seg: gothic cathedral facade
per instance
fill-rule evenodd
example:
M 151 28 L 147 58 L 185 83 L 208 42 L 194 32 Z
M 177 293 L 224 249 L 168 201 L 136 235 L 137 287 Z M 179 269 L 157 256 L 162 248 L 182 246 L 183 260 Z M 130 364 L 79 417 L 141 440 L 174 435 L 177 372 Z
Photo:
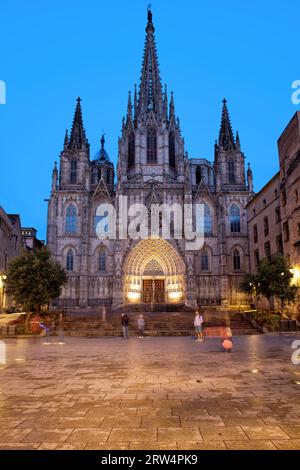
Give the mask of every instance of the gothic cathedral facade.
M 173 93 L 169 98 L 166 88 L 162 89 L 157 56 L 152 15 L 149 9 L 140 88 L 135 90 L 133 100 L 129 93 L 127 115 L 123 120 L 121 136 L 119 140 L 117 174 L 105 148 L 104 136 L 101 140 L 101 147 L 94 159 L 90 159 L 90 148 L 83 124 L 81 101 L 78 97 L 71 133 L 66 133 L 58 170 L 55 163 L 52 179 L 52 188 L 48 209 L 47 244 L 54 257 L 66 270 L 68 280 L 57 302 L 57 306 L 84 311 L 105 307 L 113 311 L 134 303 L 144 304 L 213 305 L 237 305 L 243 303 L 244 298 L 238 287 L 249 268 L 249 256 L 246 206 L 253 194 L 252 173 L 250 167 L 245 172 L 245 158 L 241 148 L 239 136 L 232 131 L 226 100 L 223 101 L 220 132 L 214 148 L 214 162 L 198 158 L 190 158 L 185 150 L 179 120 L 176 116 Z M 127 196 L 129 205 L 142 202 L 148 209 L 153 204 L 195 204 L 200 203 L 204 205 L 204 245 L 198 250 L 190 250 L 185 238 L 165 240 L 161 237 L 149 237 L 140 241 L 128 238 L 99 240 L 96 232 L 97 220 L 97 207 L 102 203 L 112 204 L 118 212 L 120 196 Z

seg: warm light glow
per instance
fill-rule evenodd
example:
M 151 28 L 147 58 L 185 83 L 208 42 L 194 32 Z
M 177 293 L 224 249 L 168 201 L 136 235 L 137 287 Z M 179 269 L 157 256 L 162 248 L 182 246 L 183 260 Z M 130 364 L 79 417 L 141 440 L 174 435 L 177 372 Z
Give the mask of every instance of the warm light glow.
M 293 276 L 291 283 L 293 286 L 300 287 L 300 266 L 294 266 L 290 271 Z
M 182 292 L 178 292 L 174 291 L 176 292 L 169 292 L 168 296 L 169 298 L 169 300 L 175 301 L 179 301 L 182 297 Z
M 128 292 L 127 295 L 128 300 L 131 302 L 136 302 L 140 301 L 141 294 L 138 292 Z
M 7 278 L 6 275 L 0 275 L 0 288 L 3 288 L 4 286 L 4 282 L 6 279 Z

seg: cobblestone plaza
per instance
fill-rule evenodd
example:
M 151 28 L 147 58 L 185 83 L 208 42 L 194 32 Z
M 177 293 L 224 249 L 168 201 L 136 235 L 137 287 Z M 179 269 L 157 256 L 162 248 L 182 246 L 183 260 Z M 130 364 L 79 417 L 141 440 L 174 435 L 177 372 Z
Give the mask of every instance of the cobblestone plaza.
M 292 364 L 292 346 L 295 336 L 256 335 L 235 338 L 232 354 L 222 352 L 219 339 L 206 339 L 201 345 L 190 338 L 130 338 L 129 342 L 118 338 L 109 339 L 67 338 L 65 345 L 56 343 L 43 344 L 43 338 L 7 340 L 7 363 L 1 367 L 0 404 L 0 449 L 82 449 L 167 450 L 238 449 L 300 449 L 300 401 L 299 397 L 300 367 Z

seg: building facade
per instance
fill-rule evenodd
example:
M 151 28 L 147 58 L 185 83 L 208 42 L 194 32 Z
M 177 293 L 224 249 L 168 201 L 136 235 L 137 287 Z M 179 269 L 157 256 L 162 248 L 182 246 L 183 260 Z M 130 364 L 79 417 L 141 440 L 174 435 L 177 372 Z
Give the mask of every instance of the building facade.
M 273 255 L 282 254 L 288 261 L 293 274 L 293 283 L 298 289 L 296 302 L 287 307 L 291 313 L 299 314 L 300 304 L 300 112 L 296 112 L 278 140 L 279 164 L 280 170 L 250 201 L 247 206 L 248 216 L 250 262 L 250 269 L 254 274 L 261 259 L 266 258 L 271 259 Z M 266 301 L 264 307 L 269 306 Z
M 247 207 L 248 213 L 249 247 L 250 245 L 250 272 L 255 273 L 259 264 L 262 259 L 266 258 L 270 260 L 274 255 L 283 254 L 283 245 L 281 219 L 280 194 L 280 176 L 279 171 L 250 201 Z
M 8 215 L 0 205 L 0 311 L 10 306 L 10 301 L 7 296 L 5 290 L 6 271 L 8 266 L 9 261 L 19 254 L 23 246 L 23 242 L 21 230 L 20 219 L 19 215 Z
M 162 88 L 156 49 L 152 11 L 148 10 L 145 45 L 139 90 L 135 87 L 133 99 L 129 93 L 127 112 L 123 119 L 118 148 L 118 160 L 115 185 L 115 169 L 105 149 L 105 142 L 102 136 L 100 150 L 92 160 L 84 126 L 80 98 L 77 103 L 71 133 L 66 133 L 58 167 L 54 167 L 52 178 L 52 189 L 48 207 L 47 244 L 56 260 L 66 269 L 68 281 L 56 303 L 66 308 L 90 309 L 106 306 L 114 310 L 133 303 L 205 305 L 238 305 L 246 300 L 238 288 L 245 273 L 250 271 L 246 206 L 253 194 L 252 172 L 250 167 L 245 172 L 245 159 L 238 134 L 233 133 L 226 100 L 223 101 L 220 131 L 214 147 L 214 161 L 201 158 L 189 158 L 176 114 L 174 96 Z M 113 239 L 99 240 L 96 230 L 100 221 L 109 232 L 110 219 L 107 214 L 100 217 L 96 209 L 102 204 L 110 204 L 116 209 L 117 217 L 116 223 L 118 235 L 124 232 L 119 214 L 126 210 L 120 206 L 121 197 L 127 196 L 128 207 L 141 202 L 146 208 L 145 218 L 151 219 L 153 205 L 179 205 L 184 213 L 184 205 L 202 204 L 204 208 L 204 245 L 198 250 L 191 249 L 186 239 L 175 236 L 181 229 L 181 221 L 170 218 L 170 239 L 166 239 L 160 234 L 143 239 L 132 239 L 127 235 Z
M 299 310 L 300 292 L 300 112 L 296 112 L 278 140 L 278 144 L 280 171 L 281 210 L 282 218 L 282 226 L 283 248 L 284 254 L 287 258 L 293 270 L 294 276 L 294 283 L 298 288 L 298 308 Z

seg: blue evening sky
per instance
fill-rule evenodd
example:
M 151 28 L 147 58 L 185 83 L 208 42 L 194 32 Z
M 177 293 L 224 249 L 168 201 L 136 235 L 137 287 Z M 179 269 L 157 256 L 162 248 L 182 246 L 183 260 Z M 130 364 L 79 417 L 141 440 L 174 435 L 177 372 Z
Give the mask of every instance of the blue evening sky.
M 106 147 L 112 160 L 116 162 L 122 115 L 126 112 L 128 90 L 139 82 L 145 34 L 147 1 L 135 0 L 42 0 L 0 0 L 0 79 L 7 83 L 7 105 L 0 105 L 0 203 L 8 213 L 20 213 L 23 226 L 35 226 L 41 239 L 46 237 L 46 204 L 43 200 L 49 196 L 53 164 L 59 157 L 66 127 L 70 130 L 77 96 L 81 96 L 85 126 L 91 146 L 91 157 L 98 151 L 102 128 L 106 135 Z M 175 95 L 176 111 L 180 119 L 187 150 L 191 157 L 213 158 L 214 141 L 218 134 L 223 96 L 227 98 L 234 130 L 239 130 L 243 150 L 253 169 L 256 191 L 278 170 L 277 139 L 295 111 L 300 109 L 291 102 L 291 83 L 300 78 L 299 63 L 299 4 L 297 0 L 214 0 L 153 0 L 152 5 L 162 80 Z

